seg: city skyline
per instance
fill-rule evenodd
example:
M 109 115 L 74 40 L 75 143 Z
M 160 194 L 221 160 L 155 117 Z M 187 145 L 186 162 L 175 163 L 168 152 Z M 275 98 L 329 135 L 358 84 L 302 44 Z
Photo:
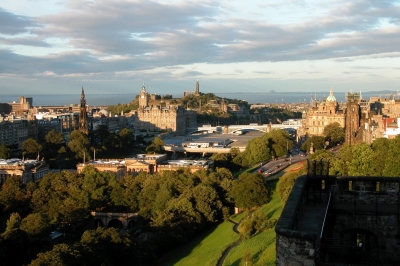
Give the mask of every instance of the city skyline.
M 26 94 L 39 93 L 63 94 L 72 92 L 83 86 L 87 94 L 127 93 L 136 92 L 145 83 L 154 92 L 162 94 L 175 94 L 194 89 L 196 80 L 200 80 L 200 91 L 216 93 L 280 91 L 328 91 L 331 86 L 335 92 L 391 90 L 400 92 L 399 73 L 400 1 L 394 1 L 280 1 L 249 1 L 245 4 L 240 1 L 105 1 L 47 1 L 5 0 L 0 5 L 0 82 L 1 92 Z

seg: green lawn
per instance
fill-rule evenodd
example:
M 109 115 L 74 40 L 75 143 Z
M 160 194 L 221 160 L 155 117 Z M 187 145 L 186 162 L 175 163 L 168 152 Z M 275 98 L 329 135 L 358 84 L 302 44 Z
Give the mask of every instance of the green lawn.
M 243 265 L 242 260 L 245 254 L 249 253 L 252 259 L 253 265 L 275 265 L 276 254 L 275 245 L 275 230 L 276 229 L 272 228 L 265 232 L 262 232 L 249 239 L 243 241 L 236 247 L 231 250 L 229 254 L 225 260 L 223 265 Z M 268 219 L 278 219 L 281 213 L 283 207 L 278 194 L 274 193 L 272 200 L 254 213 L 255 214 L 259 212 L 265 213 Z
M 225 250 L 229 245 L 239 239 L 239 235 L 233 231 L 233 223 L 229 222 L 224 222 L 214 227 L 213 230 L 208 231 L 206 235 L 199 236 L 199 237 L 188 243 L 183 247 L 170 254 L 170 257 L 165 262 L 161 262 L 160 265 L 180 265 L 184 266 L 191 265 L 209 265 L 215 266 Z

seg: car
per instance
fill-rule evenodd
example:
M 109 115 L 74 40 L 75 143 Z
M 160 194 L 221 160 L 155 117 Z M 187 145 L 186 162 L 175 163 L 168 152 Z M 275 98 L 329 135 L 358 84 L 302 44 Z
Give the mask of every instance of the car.
M 261 173 L 265 172 L 264 171 L 263 169 L 260 169 L 256 172 Z

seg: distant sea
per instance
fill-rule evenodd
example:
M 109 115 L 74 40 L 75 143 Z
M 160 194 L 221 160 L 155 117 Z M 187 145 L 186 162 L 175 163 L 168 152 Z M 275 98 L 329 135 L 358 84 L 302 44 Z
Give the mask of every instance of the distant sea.
M 269 92 L 239 93 L 235 92 L 229 93 L 215 93 L 218 97 L 241 100 L 246 100 L 249 104 L 262 103 L 291 103 L 310 102 L 311 96 L 316 98 L 317 100 L 321 100 L 325 95 L 325 97 L 329 96 L 329 91 L 313 93 L 311 92 Z M 38 94 L 36 95 L 23 95 L 25 97 L 33 97 L 33 106 L 67 106 L 80 103 L 80 94 Z M 102 106 L 115 105 L 119 103 L 124 104 L 129 103 L 136 98 L 136 94 L 86 94 L 86 103 L 90 106 Z M 397 92 L 389 91 L 371 91 L 367 92 L 362 92 L 362 98 L 368 100 L 369 100 L 371 96 L 377 96 L 388 97 L 392 94 L 400 97 Z M 19 102 L 19 97 L 22 95 L 13 94 L 0 94 L 0 103 Z M 338 102 L 345 102 L 345 92 L 333 92 Z M 182 95 L 173 95 L 173 97 L 182 97 Z

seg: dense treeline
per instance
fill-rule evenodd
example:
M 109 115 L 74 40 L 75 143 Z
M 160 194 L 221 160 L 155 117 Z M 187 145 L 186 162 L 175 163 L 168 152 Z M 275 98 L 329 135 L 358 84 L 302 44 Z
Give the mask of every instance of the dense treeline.
M 4 231 L 0 236 L 0 253 L 0 259 L 4 265 L 17 265 L 28 264 L 31 260 L 33 265 L 46 265 L 50 260 L 58 261 L 63 264 L 97 265 L 104 261 L 108 265 L 117 265 L 134 258 L 135 263 L 144 265 L 153 264 L 157 257 L 173 246 L 184 243 L 209 224 L 220 222 L 229 216 L 233 207 L 250 208 L 269 202 L 270 194 L 262 177 L 257 174 L 245 173 L 235 180 L 231 172 L 225 168 L 218 168 L 214 171 L 204 170 L 193 173 L 183 169 L 176 172 L 170 171 L 153 174 L 143 172 L 135 177 L 128 175 L 118 180 L 112 172 L 98 172 L 93 166 L 88 166 L 79 174 L 67 171 L 49 174 L 38 181 L 26 184 L 22 183 L 20 179 L 14 176 L 7 179 L 0 192 L 0 206 L 4 217 L 9 217 Z M 91 225 L 90 211 L 117 212 L 130 212 L 139 213 L 141 219 L 127 234 L 122 234 L 112 228 L 89 230 Z M 63 244 L 52 247 L 45 238 L 56 227 L 67 233 Z M 24 254 L 17 255 L 24 249 Z
M 237 170 L 241 168 L 247 168 L 253 165 L 264 163 L 270 160 L 288 155 L 293 145 L 293 141 L 288 133 L 284 130 L 273 130 L 270 132 L 265 134 L 260 137 L 257 137 L 250 140 L 247 145 L 245 151 L 240 152 L 238 148 L 232 148 L 230 153 L 224 154 L 225 153 L 215 154 L 211 157 L 216 166 L 225 167 L 233 170 Z
M 32 138 L 30 138 L 23 142 L 21 149 L 22 154 L 12 154 L 10 149 L 3 142 L 0 146 L 0 158 L 4 159 L 8 159 L 12 156 L 17 157 L 21 157 L 33 159 L 38 157 L 45 158 L 51 169 L 72 169 L 76 168 L 76 164 L 84 160 L 89 160 L 97 154 L 97 158 L 123 158 L 131 153 L 135 143 L 139 143 L 143 140 L 136 136 L 136 141 L 132 131 L 127 128 L 121 129 L 118 133 L 110 132 L 106 126 L 100 126 L 89 136 L 84 134 L 78 130 L 75 130 L 70 133 L 66 141 L 63 135 L 59 132 L 52 130 L 45 136 L 45 139 L 42 143 Z
M 293 141 L 291 139 L 289 134 L 284 130 L 272 130 L 271 132 L 267 133 L 260 137 L 251 139 L 246 147 L 245 151 L 239 154 L 232 160 L 236 164 L 245 167 L 258 163 L 268 161 L 272 159 L 287 155 L 293 145 Z
M 323 148 L 317 149 L 315 153 L 309 156 L 309 160 L 329 160 L 330 164 L 330 175 L 347 176 L 400 176 L 400 169 L 397 164 L 398 160 L 400 157 L 400 135 L 397 135 L 394 139 L 381 138 L 377 139 L 370 145 L 366 143 L 362 143 L 351 146 L 344 144 L 338 151 L 336 155 L 332 152 Z

